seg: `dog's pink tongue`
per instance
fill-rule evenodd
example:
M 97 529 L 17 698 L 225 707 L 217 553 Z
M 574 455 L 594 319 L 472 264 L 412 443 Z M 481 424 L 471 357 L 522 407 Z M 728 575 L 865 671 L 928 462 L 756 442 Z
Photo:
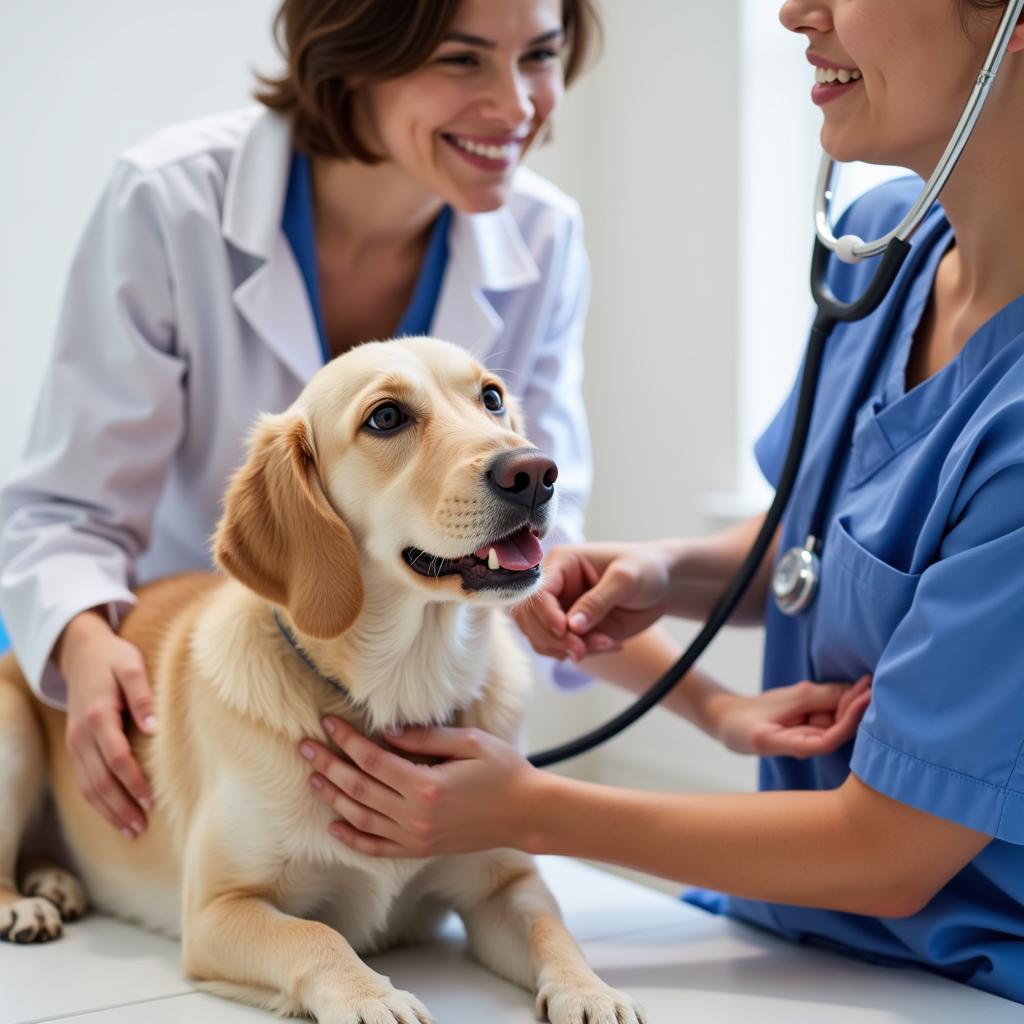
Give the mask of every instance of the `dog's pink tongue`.
M 528 529 L 522 529 L 513 535 L 489 546 L 480 548 L 476 553 L 481 559 L 487 559 L 490 547 L 494 548 L 500 566 L 505 570 L 518 571 L 533 568 L 541 562 L 543 557 L 543 550 L 539 541 Z

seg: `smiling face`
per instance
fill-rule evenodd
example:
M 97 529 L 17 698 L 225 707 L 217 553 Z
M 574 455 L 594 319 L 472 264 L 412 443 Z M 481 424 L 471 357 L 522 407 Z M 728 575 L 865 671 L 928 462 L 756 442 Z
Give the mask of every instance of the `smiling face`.
M 319 371 L 298 402 L 306 410 L 315 442 L 318 474 L 331 506 L 347 526 L 366 559 L 387 578 L 438 599 L 483 600 L 490 604 L 522 600 L 540 584 L 541 538 L 554 523 L 554 464 L 535 451 L 518 431 L 518 412 L 502 381 L 454 345 L 430 338 L 361 345 Z
M 812 98 L 823 111 L 822 146 L 832 158 L 846 162 L 856 160 L 909 167 L 927 176 L 937 163 L 981 69 L 1001 12 L 981 12 L 951 0 L 789 0 L 781 7 L 780 18 L 785 27 L 808 38 L 808 60 L 816 67 Z
M 563 96 L 561 3 L 557 0 L 464 0 L 443 41 L 425 65 L 401 77 L 364 85 L 359 92 L 364 136 L 371 147 L 424 188 L 465 213 L 497 209 L 506 200 L 514 172 L 526 150 L 535 142 Z

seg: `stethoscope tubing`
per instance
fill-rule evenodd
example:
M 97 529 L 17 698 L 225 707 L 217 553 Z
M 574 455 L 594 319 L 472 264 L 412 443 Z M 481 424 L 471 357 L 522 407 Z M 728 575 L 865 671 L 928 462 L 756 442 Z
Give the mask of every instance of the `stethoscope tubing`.
M 812 418 L 817 382 L 828 339 L 836 323 L 859 320 L 871 314 L 891 288 L 910 250 L 910 244 L 897 239 L 891 242 L 863 296 L 847 304 L 837 299 L 828 287 L 826 277 L 829 252 L 820 241 L 816 241 L 812 262 L 811 285 L 818 311 L 811 329 L 805 354 L 794 424 L 775 495 L 759 531 L 741 566 L 713 607 L 704 626 L 674 665 L 634 702 L 607 722 L 576 739 L 530 756 L 528 761 L 537 768 L 544 768 L 580 756 L 621 733 L 663 699 L 689 671 L 733 613 L 752 582 L 771 546 L 797 478 Z

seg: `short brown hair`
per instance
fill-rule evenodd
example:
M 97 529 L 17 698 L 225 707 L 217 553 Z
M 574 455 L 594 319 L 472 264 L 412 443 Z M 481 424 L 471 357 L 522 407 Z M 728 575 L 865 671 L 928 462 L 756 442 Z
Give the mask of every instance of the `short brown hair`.
M 372 164 L 380 160 L 359 137 L 353 123 L 353 91 L 348 84 L 353 78 L 378 81 L 402 76 L 423 65 L 443 39 L 462 0 L 283 0 L 274 20 L 274 34 L 288 67 L 280 77 L 257 76 L 261 86 L 254 97 L 271 109 L 291 115 L 295 147 L 309 154 L 340 158 L 353 158 Z M 564 0 L 562 21 L 566 39 L 565 78 L 567 85 L 582 71 L 601 34 L 600 21 L 594 0 Z

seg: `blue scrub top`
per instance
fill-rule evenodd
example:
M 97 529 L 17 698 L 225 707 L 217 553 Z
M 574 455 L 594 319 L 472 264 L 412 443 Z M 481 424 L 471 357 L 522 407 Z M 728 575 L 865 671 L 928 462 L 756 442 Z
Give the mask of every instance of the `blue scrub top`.
M 781 530 L 780 553 L 804 540 L 825 470 L 881 326 L 894 314 L 886 358 L 858 415 L 826 529 L 820 591 L 810 611 L 793 619 L 767 607 L 764 687 L 786 686 L 801 680 L 852 681 L 869 672 L 874 676 L 872 701 L 853 742 L 831 755 L 801 761 L 780 757 L 761 760 L 760 783 L 764 790 L 818 790 L 838 787 L 852 770 L 866 785 L 908 805 L 986 833 L 993 841 L 916 916 L 895 920 L 773 904 L 696 891 L 686 898 L 797 939 L 841 948 L 877 961 L 915 964 L 1024 1003 L 1024 297 L 1018 298 L 983 326 L 942 370 L 907 393 L 903 378 L 913 336 L 928 301 L 938 263 L 954 239 L 943 211 L 936 207 L 923 225 L 896 288 L 879 310 L 864 322 L 837 327 L 828 343 L 804 462 Z M 917 178 L 890 183 L 865 196 L 847 213 L 841 231 L 876 238 L 892 228 L 918 195 Z M 756 455 L 766 476 L 774 485 L 780 474 L 796 406 L 795 390 L 757 444 Z M 861 293 L 877 261 L 851 267 L 832 260 L 830 285 L 844 299 Z
M 282 219 L 282 227 L 298 264 L 305 285 L 316 327 L 324 363 L 332 359 L 323 323 L 316 259 L 311 169 L 308 156 L 294 150 L 286 190 Z M 448 260 L 448 229 L 451 218 L 451 208 L 446 204 L 432 226 L 423 262 L 410 302 L 395 332 L 396 336 L 413 336 L 429 334 Z

